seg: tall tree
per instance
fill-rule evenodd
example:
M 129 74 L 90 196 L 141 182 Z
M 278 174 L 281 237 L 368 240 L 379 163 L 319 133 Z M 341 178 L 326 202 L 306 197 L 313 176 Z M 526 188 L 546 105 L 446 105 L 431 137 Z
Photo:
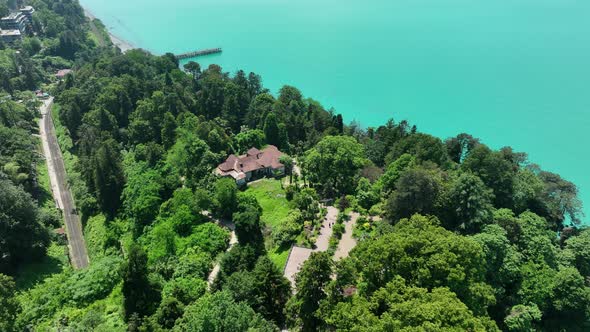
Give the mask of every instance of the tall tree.
M 479 143 L 479 139 L 475 138 L 469 134 L 463 133 L 453 138 L 450 138 L 445 141 L 446 148 L 451 160 L 455 162 L 460 164 L 467 156 L 472 149 Z
M 108 139 L 101 144 L 96 153 L 95 158 L 95 166 L 93 174 L 97 197 L 98 202 L 102 209 L 113 219 L 120 205 L 120 197 L 125 183 L 118 143 L 113 139 Z
M 421 168 L 409 170 L 403 173 L 396 183 L 396 189 L 389 197 L 386 204 L 385 211 L 386 217 L 391 221 L 396 222 L 402 218 L 410 218 L 414 213 L 426 214 L 433 214 L 435 211 L 437 199 L 441 190 L 441 185 L 433 172 Z
M 282 326 L 285 320 L 284 309 L 287 302 L 291 295 L 291 284 L 283 275 L 281 270 L 266 256 L 261 256 L 256 264 L 252 272 L 254 279 L 256 305 L 252 306 L 256 311 L 261 314 L 267 319 L 274 321 L 277 325 Z
M 237 208 L 238 201 L 237 194 L 238 194 L 236 185 L 235 181 L 231 178 L 226 177 L 217 180 L 215 184 L 214 194 L 215 200 L 216 213 L 223 218 L 230 219 Z
M 353 193 L 356 186 L 357 176 L 360 170 L 366 163 L 363 146 L 357 142 L 354 138 L 345 136 L 326 136 L 315 147 L 306 153 L 303 162 L 303 166 L 311 183 L 319 189 L 318 192 L 326 196 L 336 197 L 345 194 Z
M 274 145 L 278 147 L 280 144 L 280 139 L 279 124 L 275 113 L 271 112 L 266 117 L 264 124 L 264 130 L 266 142 L 270 144 Z
M 148 278 L 147 260 L 147 256 L 144 250 L 137 245 L 132 245 L 128 254 L 128 262 L 124 272 L 122 292 L 124 297 L 123 302 L 126 320 L 130 318 L 135 314 L 141 317 L 148 316 L 154 312 L 157 304 L 160 301 L 159 294 L 154 288 Z
M 430 289 L 408 285 L 404 279 L 398 276 L 367 299 L 362 296 L 355 295 L 333 307 L 324 309 L 329 312 L 327 319 L 330 326 L 336 330 L 357 331 L 385 331 L 389 330 L 410 331 L 498 331 L 496 325 L 489 318 L 477 316 L 446 287 L 437 287 Z
M 240 302 L 244 301 L 258 313 L 268 320 L 274 321 L 277 325 L 282 326 L 285 320 L 284 310 L 286 303 L 291 295 L 291 286 L 289 282 L 275 264 L 266 256 L 260 256 L 253 270 L 251 271 L 241 271 L 233 273 L 223 285 L 223 289 L 229 292 L 236 301 Z
M 183 67 L 185 71 L 189 73 L 193 76 L 193 80 L 197 80 L 198 79 L 201 72 L 201 67 L 199 63 L 192 61 L 190 61 L 183 66 Z
M 252 246 L 258 250 L 263 250 L 264 245 L 260 220 L 261 212 L 257 207 L 251 204 L 241 203 L 238 208 L 237 212 L 233 214 L 233 220 L 235 223 L 235 230 L 239 243 Z
M 547 207 L 548 213 L 547 217 L 552 224 L 553 229 L 558 230 L 562 228 L 565 221 L 569 218 L 575 225 L 580 225 L 583 214 L 582 209 L 582 204 L 578 196 L 578 189 L 576 185 L 569 181 L 565 180 L 557 174 L 546 172 L 541 172 L 539 176 L 545 185 L 542 195 L 544 201 Z
M 287 311 L 290 315 L 291 320 L 290 325 L 294 327 L 300 327 L 303 332 L 320 330 L 324 324 L 318 314 L 318 310 L 320 307 L 320 302 L 327 297 L 325 289 L 331 277 L 332 271 L 332 259 L 326 252 L 314 252 L 303 265 L 300 271 L 296 276 L 296 294 L 289 301 L 287 305 Z
M 491 190 L 486 187 L 479 177 L 469 173 L 462 173 L 455 182 L 451 190 L 450 197 L 451 203 L 453 207 L 453 212 L 455 219 L 455 227 L 461 230 L 471 233 L 479 232 L 484 226 L 492 221 L 492 206 L 493 194 Z
M 3 178 L 3 173 L 0 172 L 0 234 L 2 234 L 0 240 L 0 273 L 7 273 L 12 271 L 16 267 L 24 263 L 34 261 L 44 257 L 45 253 L 50 241 L 48 231 L 40 222 L 38 209 L 31 196 L 20 187 L 16 187 L 10 180 Z
M 463 162 L 461 169 L 470 171 L 479 177 L 484 182 L 486 186 L 493 190 L 494 196 L 494 205 L 498 208 L 513 208 L 513 202 L 514 179 L 517 169 L 513 163 L 505 158 L 501 152 L 492 151 L 482 143 L 473 148 Z

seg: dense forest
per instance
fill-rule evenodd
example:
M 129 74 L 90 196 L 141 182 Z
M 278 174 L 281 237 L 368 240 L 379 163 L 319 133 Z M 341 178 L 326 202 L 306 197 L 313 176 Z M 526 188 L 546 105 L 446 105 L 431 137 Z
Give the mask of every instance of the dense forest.
M 33 22 L 35 34 L 17 44 L 0 46 L 0 331 L 278 331 L 283 328 L 298 331 L 584 331 L 590 329 L 590 231 L 583 227 L 582 207 L 574 184 L 527 161 L 527 155 L 507 147 L 495 150 L 467 133 L 443 140 L 420 131 L 408 122 L 390 120 L 381 126 L 366 128 L 357 123 L 345 124 L 343 116 L 287 85 L 275 94 L 264 87 L 260 75 L 239 71 L 229 74 L 216 64 L 203 69 L 196 61 L 180 64 L 172 53 L 158 56 L 139 49 L 122 53 L 111 44 L 100 21 L 89 22 L 76 0 L 32 0 L 25 3 L 36 7 Z M 64 259 L 65 240 L 54 232 L 62 219 L 46 189 L 48 185 L 37 138 L 38 102 L 33 91 L 43 88 L 55 96 L 53 115 L 71 186 L 82 220 L 91 263 L 87 269 L 73 270 Z M 231 154 L 242 154 L 252 147 L 261 148 L 271 144 L 290 156 L 281 158 L 287 173 L 283 178 L 265 180 L 268 187 L 239 188 L 233 179 L 216 177 L 212 171 Z M 329 204 L 340 211 L 331 247 L 343 233 L 341 222 L 354 212 L 360 215 L 353 234 L 358 243 L 347 258 L 335 261 L 332 250 L 311 253 L 292 285 L 282 274 L 290 246 L 312 247 Z M 219 220 L 233 220 L 238 243 L 230 247 L 230 232 Z M 0 1 L 0 13 L 24 4 L 18 1 Z M 55 70 L 73 68 L 63 80 L 54 80 Z M 217 263 L 219 272 L 211 283 L 208 278 Z M 33 267 L 53 262 L 51 271 Z

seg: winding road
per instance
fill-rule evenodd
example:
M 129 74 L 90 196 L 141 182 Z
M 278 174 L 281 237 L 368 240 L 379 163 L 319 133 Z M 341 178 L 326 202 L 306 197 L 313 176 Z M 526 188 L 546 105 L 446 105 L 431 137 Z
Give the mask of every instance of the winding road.
M 63 159 L 59 146 L 50 110 L 53 103 L 53 97 L 44 101 L 40 110 L 42 117 L 40 121 L 40 135 L 42 140 L 43 150 L 48 167 L 48 171 L 50 179 L 52 192 L 54 198 L 57 206 L 62 212 L 64 219 L 66 228 L 70 258 L 73 267 L 78 269 L 88 267 L 89 261 L 85 241 L 83 235 L 81 222 L 77 212 L 74 200 L 67 183 L 67 176 Z

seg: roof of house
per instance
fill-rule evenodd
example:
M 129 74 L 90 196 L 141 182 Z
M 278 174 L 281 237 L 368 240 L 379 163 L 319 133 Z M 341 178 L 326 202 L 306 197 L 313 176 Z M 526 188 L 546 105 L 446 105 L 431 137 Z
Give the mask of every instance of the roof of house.
M 248 150 L 246 155 L 249 156 L 256 156 L 261 153 L 261 151 L 253 147 L 254 148 L 252 148 Z
M 56 77 L 60 78 L 64 77 L 68 74 L 72 72 L 72 70 L 70 69 L 61 69 L 63 70 L 59 70 L 56 74 Z
M 231 154 L 226 160 L 226 161 L 218 166 L 219 169 L 226 172 L 228 171 L 235 170 L 236 168 L 236 164 L 238 160 L 238 159 L 235 155 Z
M 279 162 L 279 158 L 283 155 L 276 146 L 270 145 L 261 151 L 255 148 L 249 149 L 245 155 L 237 156 L 232 154 L 222 163 L 217 167 L 216 172 L 218 175 L 227 176 L 231 176 L 237 180 L 242 179 L 246 177 L 246 173 L 266 168 L 278 169 L 285 166 Z

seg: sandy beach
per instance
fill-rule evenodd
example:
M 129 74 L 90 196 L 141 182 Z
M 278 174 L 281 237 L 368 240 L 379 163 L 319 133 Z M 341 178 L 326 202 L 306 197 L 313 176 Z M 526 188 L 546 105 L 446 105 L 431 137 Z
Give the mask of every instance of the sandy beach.
M 135 49 L 136 47 L 130 43 L 123 39 L 113 34 L 107 27 L 107 31 L 110 37 L 112 43 L 117 47 L 124 53 L 128 51 L 128 50 Z M 96 17 L 96 16 L 91 13 L 87 8 L 84 8 L 84 12 L 86 17 L 88 17 L 91 21 L 97 18 Z

